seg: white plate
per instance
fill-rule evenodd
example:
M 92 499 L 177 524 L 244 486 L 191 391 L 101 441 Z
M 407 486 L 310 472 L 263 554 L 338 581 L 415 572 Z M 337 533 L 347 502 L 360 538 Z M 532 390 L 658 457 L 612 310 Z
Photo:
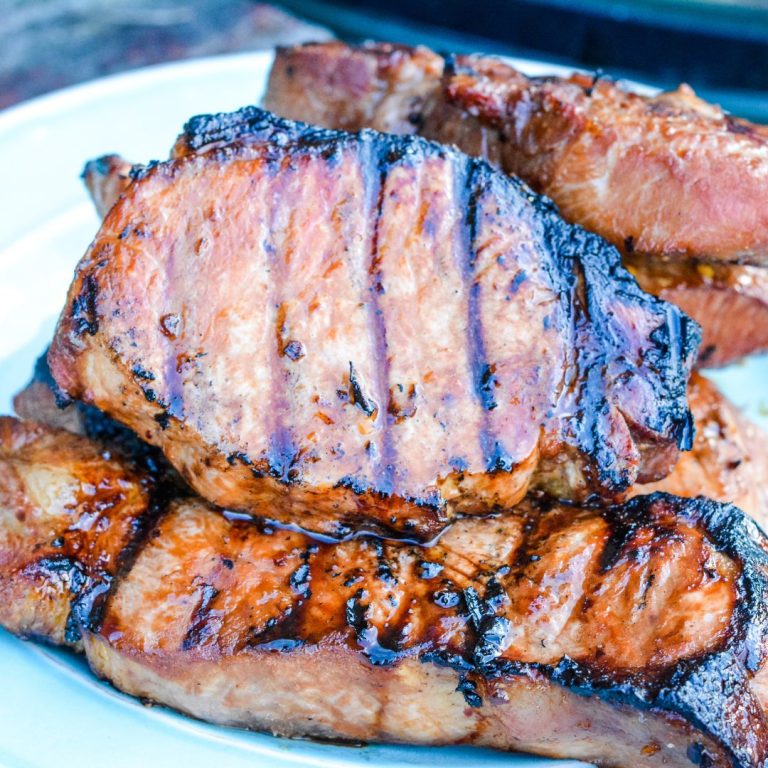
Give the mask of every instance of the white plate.
M 0 413 L 11 412 L 11 396 L 28 380 L 34 361 L 48 342 L 75 265 L 95 233 L 99 223 L 78 176 L 86 160 L 113 151 L 137 161 L 165 157 L 182 125 L 192 114 L 228 110 L 260 101 L 272 54 L 246 54 L 160 66 L 105 79 L 38 99 L 0 114 L 0 406 Z M 10 768 L 35 768 L 104 762 L 112 768 L 158 765 L 210 768 L 211 763 L 231 767 L 287 768 L 297 766 L 413 766 L 538 768 L 582 765 L 498 753 L 470 748 L 342 747 L 288 740 L 206 725 L 161 708 L 148 708 L 93 678 L 82 660 L 69 653 L 25 643 L 0 632 L 0 765 Z M 768 423 L 761 397 L 763 384 L 768 378 L 768 359 L 760 358 L 716 375 L 726 392 L 759 420 Z M 535 62 L 512 61 L 530 74 L 552 73 L 557 67 Z

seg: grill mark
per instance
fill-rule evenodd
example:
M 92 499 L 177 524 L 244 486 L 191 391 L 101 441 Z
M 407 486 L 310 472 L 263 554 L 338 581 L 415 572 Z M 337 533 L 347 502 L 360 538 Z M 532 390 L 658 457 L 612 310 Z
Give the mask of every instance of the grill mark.
M 486 470 L 493 471 L 502 467 L 503 454 L 492 430 L 489 412 L 497 407 L 493 395 L 493 368 L 487 359 L 480 309 L 481 293 L 479 283 L 474 280 L 477 255 L 476 246 L 479 199 L 482 191 L 478 187 L 478 177 L 482 170 L 476 161 L 472 161 L 463 177 L 458 193 L 460 209 L 468 212 L 463 223 L 462 242 L 467 258 L 461 258 L 461 272 L 468 298 L 467 305 L 467 349 L 469 372 L 476 398 L 481 408 L 478 429 L 478 438 Z
M 269 188 L 273 197 L 269 218 L 269 240 L 265 245 L 269 274 L 268 307 L 274 310 L 274 339 L 270 349 L 270 404 L 266 427 L 269 437 L 266 461 L 268 474 L 284 483 L 296 481 L 298 473 L 293 466 L 298 452 L 288 420 L 290 403 L 286 395 L 289 372 L 283 352 L 283 327 L 285 316 L 283 301 L 285 293 L 286 271 L 283 256 L 278 251 L 272 235 L 276 227 L 276 218 L 282 207 L 285 192 L 293 173 L 293 167 L 276 168 L 271 162 L 267 167 L 270 178 Z M 290 232 L 294 222 L 289 218 L 286 238 L 290 241 Z
M 181 421 L 184 417 L 184 403 L 183 382 L 179 369 L 178 350 L 183 348 L 183 338 L 186 330 L 182 324 L 180 337 L 169 338 L 164 332 L 160 334 L 161 342 L 167 343 L 169 347 L 169 352 L 164 359 L 165 396 L 164 402 L 158 404 L 164 409 L 154 417 L 163 430 L 167 428 L 169 416 Z M 175 290 L 178 284 L 178 278 L 176 266 L 176 244 L 173 238 L 169 238 L 166 277 L 163 296 L 170 314 L 173 310 L 173 306 L 176 295 Z
M 67 625 L 68 632 L 72 622 L 77 622 L 77 631 L 86 630 L 92 632 L 101 632 L 104 616 L 107 612 L 113 595 L 115 595 L 121 583 L 130 573 L 133 566 L 156 527 L 167 511 L 169 496 L 175 492 L 165 487 L 153 489 L 148 508 L 131 521 L 131 537 L 117 556 L 114 571 L 111 575 L 104 572 L 90 578 L 91 586 L 83 600 L 77 600 L 73 603 Z
M 203 584 L 198 591 L 199 597 L 198 603 L 192 614 L 189 628 L 182 642 L 181 647 L 183 651 L 188 651 L 206 643 L 210 639 L 215 638 L 217 628 L 211 623 L 212 613 L 211 606 L 220 592 L 210 584 Z
M 389 414 L 389 389 L 390 369 L 386 325 L 386 321 L 378 299 L 379 292 L 383 290 L 383 273 L 379 249 L 379 226 L 382 216 L 389 161 L 387 157 L 382 157 L 379 143 L 372 139 L 364 145 L 369 157 L 361 157 L 364 169 L 375 168 L 375 172 L 366 170 L 365 177 L 366 187 L 370 190 L 368 202 L 369 209 L 373 212 L 370 265 L 368 271 L 368 301 L 370 324 L 372 334 L 374 374 L 380 407 L 376 420 L 380 435 L 379 459 L 374 465 L 375 489 L 388 495 L 394 492 L 396 449 L 391 429 L 392 421 Z

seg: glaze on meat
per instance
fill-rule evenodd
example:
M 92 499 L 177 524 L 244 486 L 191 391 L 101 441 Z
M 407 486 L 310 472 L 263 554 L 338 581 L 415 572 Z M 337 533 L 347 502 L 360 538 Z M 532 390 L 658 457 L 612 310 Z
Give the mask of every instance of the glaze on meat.
M 417 138 L 329 132 L 277 119 L 261 110 L 247 109 L 236 114 L 195 118 L 177 144 L 176 159 L 137 171 L 79 267 L 49 355 L 53 376 L 65 394 L 94 404 L 160 448 L 198 494 L 222 506 L 275 515 L 313 530 L 338 535 L 360 527 L 428 539 L 454 515 L 512 506 L 532 487 L 564 499 L 615 498 L 635 481 L 663 478 L 692 437 L 684 390 L 699 331 L 680 311 L 639 291 L 612 248 L 595 236 L 565 224 L 548 201 L 476 160 Z
M 103 447 L 64 432 L 3 418 L 0 427 L 0 623 L 16 632 L 83 646 L 92 669 L 123 690 L 214 722 L 293 736 L 431 744 L 466 743 L 578 759 L 621 768 L 700 765 L 757 768 L 768 760 L 765 658 L 767 589 L 765 539 L 753 523 L 731 506 L 658 494 L 600 511 L 523 503 L 504 517 L 459 520 L 431 547 L 365 537 L 325 544 L 298 532 L 223 514 L 197 499 L 149 497 L 134 468 L 103 456 Z M 101 600 L 87 602 L 71 579 L 48 578 L 44 600 L 31 577 L 54 549 L 69 557 L 66 573 L 100 574 Z M 35 619 L 19 621 L 20 608 L 35 602 Z M 115 573 L 121 543 L 128 551 Z

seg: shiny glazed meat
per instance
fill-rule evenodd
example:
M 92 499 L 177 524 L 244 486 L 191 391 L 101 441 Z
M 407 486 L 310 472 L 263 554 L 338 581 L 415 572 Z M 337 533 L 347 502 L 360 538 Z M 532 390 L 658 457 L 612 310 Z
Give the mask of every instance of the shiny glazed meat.
M 444 68 L 441 58 L 425 49 L 377 44 L 355 48 L 333 41 L 278 50 L 271 74 L 264 106 L 285 117 L 351 131 L 367 127 L 398 133 L 418 133 L 483 157 L 553 198 L 564 217 L 602 235 L 620 248 L 643 288 L 679 305 L 703 326 L 702 364 L 721 365 L 768 346 L 768 288 L 764 266 L 742 266 L 734 261 L 765 265 L 768 239 L 768 130 L 731 117 L 699 99 L 686 87 L 651 99 L 628 93 L 610 82 L 580 75 L 565 78 L 528 78 L 502 62 L 486 57 L 452 57 Z
M 701 500 L 687 501 L 659 494 L 600 511 L 523 504 L 504 517 L 459 520 L 430 547 L 364 537 L 331 544 L 258 522 L 229 518 L 196 499 L 155 502 L 160 518 L 138 544 L 129 536 L 131 552 L 98 607 L 88 611 L 66 581 L 49 580 L 47 600 L 39 604 L 36 634 L 61 642 L 54 628 L 67 622 L 81 639 L 91 667 L 122 689 L 217 723 L 251 727 L 289 735 L 434 744 L 469 743 L 587 760 L 606 766 L 762 766 L 768 758 L 768 733 L 765 715 L 766 558 L 763 534 L 735 508 Z M 116 471 L 86 439 L 5 418 L 0 431 L 0 562 L 34 563 L 54 537 L 79 537 L 70 566 L 89 574 L 115 556 L 113 546 L 99 534 L 90 504 L 60 504 L 60 488 L 81 487 L 84 462 L 92 485 L 100 463 Z M 0 569 L 0 623 L 24 634 L 14 616 L 29 587 L 24 567 Z M 134 508 L 132 531 L 142 531 L 156 512 Z M 135 471 L 125 465 L 121 482 L 135 489 Z M 105 503 L 98 512 L 112 521 L 123 516 Z M 33 521 L 46 515 L 47 528 Z
M 129 463 L 111 457 L 108 450 L 81 437 L 34 422 L 22 422 L 9 417 L 0 418 L 0 620 L 7 629 L 24 636 L 40 637 L 52 642 L 80 647 L 80 622 L 102 603 L 113 580 L 147 521 L 152 480 Z
M 253 110 L 193 120 L 177 145 L 177 159 L 139 172 L 108 216 L 79 267 L 48 358 L 61 391 L 94 404 L 160 448 L 196 491 L 219 505 L 270 515 L 333 535 L 362 527 L 427 538 L 458 512 L 475 513 L 516 504 L 531 486 L 565 499 L 614 498 L 635 481 L 664 477 L 691 436 L 684 391 L 699 332 L 678 310 L 641 292 L 619 263 L 618 254 L 597 237 L 563 223 L 549 203 L 479 161 L 419 139 L 320 131 Z

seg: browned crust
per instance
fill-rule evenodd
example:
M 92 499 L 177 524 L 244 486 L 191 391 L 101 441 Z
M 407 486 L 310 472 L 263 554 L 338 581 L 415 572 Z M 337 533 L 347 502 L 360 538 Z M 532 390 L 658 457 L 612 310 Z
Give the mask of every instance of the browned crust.
M 320 544 L 295 533 L 220 518 L 194 502 L 174 504 L 111 599 L 99 632 L 90 634 L 87 647 L 95 670 L 130 692 L 168 703 L 201 718 L 290 735 L 427 743 L 473 743 L 585 759 L 609 765 L 685 765 L 693 749 L 707 754 L 713 765 L 757 765 L 768 756 L 767 730 L 761 701 L 750 679 L 762 667 L 765 638 L 764 540 L 737 510 L 701 500 L 688 502 L 657 494 L 608 511 L 542 510 L 523 505 L 502 519 L 461 521 L 430 549 L 362 538 L 339 544 Z M 436 707 L 435 716 L 424 721 L 420 737 L 398 713 Z M 605 721 L 628 735 L 617 747 L 614 730 L 602 731 Z M 663 752 L 641 749 L 664 734 Z M 532 716 L 543 709 L 553 712 L 551 719 Z M 288 691 L 303 691 L 299 701 L 291 702 Z
M 112 458 L 104 449 L 84 438 L 34 422 L 21 422 L 10 417 L 0 417 L 0 623 L 15 633 L 79 647 L 81 625 L 90 614 L 96 612 L 130 549 L 148 512 L 151 481 L 129 464 Z
M 368 538 L 324 544 L 299 533 L 226 517 L 198 500 L 174 500 L 136 553 L 131 543 L 151 513 L 143 500 L 125 518 L 132 535 L 115 537 L 122 501 L 111 494 L 100 497 L 99 513 L 110 517 L 110 528 L 83 525 L 92 510 L 79 502 L 76 515 L 58 506 L 61 483 L 99 483 L 99 473 L 117 471 L 126 493 L 136 478 L 83 438 L 8 419 L 0 424 L 1 461 L 17 469 L 1 472 L 0 585 L 5 592 L 0 621 L 13 630 L 78 645 L 61 627 L 85 632 L 85 648 L 93 668 L 121 688 L 215 722 L 264 729 L 281 734 L 424 743 L 469 743 L 584 759 L 612 766 L 685 766 L 693 754 L 713 765 L 752 768 L 768 758 L 763 683 L 768 625 L 768 558 L 764 536 L 733 507 L 657 494 L 606 510 L 572 510 L 522 505 L 502 518 L 462 520 L 429 548 Z M 8 545 L 15 513 L 28 509 L 32 498 L 48 520 L 63 521 L 73 568 L 90 576 L 97 565 L 101 585 L 112 591 L 102 607 L 71 592 L 72 580 L 46 579 L 47 598 L 37 600 L 36 623 L 19 624 L 15 618 L 29 588 L 26 568 L 7 568 L 7 562 L 37 562 L 51 533 L 25 516 L 16 545 Z
M 282 121 L 256 109 L 226 115 L 204 116 L 191 121 L 185 135 L 196 153 L 137 172 L 129 193 L 108 215 L 101 233 L 79 267 L 49 357 L 54 378 L 65 393 L 92 402 L 160 447 L 199 493 L 217 503 L 258 512 L 279 497 L 296 503 L 285 514 L 308 527 L 336 535 L 355 525 L 428 538 L 458 511 L 476 512 L 517 503 L 530 483 L 560 498 L 616 497 L 635 479 L 651 480 L 666 474 L 690 438 L 684 388 L 698 333 L 683 315 L 641 293 L 619 265 L 616 253 L 596 237 L 561 222 L 551 204 L 484 164 L 418 139 L 333 133 Z M 178 360 L 192 372 L 207 355 L 229 355 L 226 332 L 190 348 L 161 332 L 162 322 L 138 310 L 146 292 L 170 277 L 148 273 L 134 284 L 137 272 L 162 263 L 175 241 L 156 215 L 151 199 L 161 190 L 190 189 L 212 174 L 230 174 L 235 181 L 247 166 L 251 184 L 290 170 L 297 163 L 355 163 L 358 157 L 364 168 L 366 194 L 373 196 L 380 183 L 377 229 L 389 226 L 397 248 L 398 196 L 407 194 L 412 177 L 428 167 L 430 174 L 455 166 L 461 200 L 452 201 L 470 217 L 459 225 L 461 272 L 452 276 L 467 296 L 466 319 L 459 306 L 446 322 L 465 332 L 468 384 L 482 413 L 477 427 L 483 460 L 467 459 L 459 469 L 445 456 L 419 487 L 404 485 L 410 469 L 397 460 L 399 435 L 409 434 L 399 415 L 409 405 L 394 403 L 387 371 L 414 342 L 396 334 L 400 325 L 386 318 L 406 318 L 404 306 L 385 312 L 390 293 L 371 289 L 357 305 L 371 310 L 372 351 L 354 364 L 363 367 L 362 384 L 352 362 L 336 373 L 333 392 L 349 392 L 341 405 L 321 377 L 308 385 L 327 387 L 319 394 L 333 423 L 346 424 L 354 414 L 382 459 L 365 458 L 364 469 L 337 474 L 323 487 L 302 483 L 302 476 L 331 465 L 306 463 L 312 449 L 287 421 L 266 452 L 241 443 L 238 430 L 227 446 L 202 443 L 199 425 L 184 413 L 199 383 L 187 385 Z M 274 313 L 278 353 L 263 363 L 274 375 L 299 376 L 305 363 L 286 360 L 283 310 Z M 519 333 L 509 362 L 495 326 L 513 321 Z M 514 302 L 503 300 L 500 292 L 516 268 L 526 282 Z M 298 417 L 281 400 L 284 384 L 266 396 L 279 419 Z M 546 360 L 532 362 L 528 379 L 523 364 L 541 345 L 540 338 L 550 338 Z M 538 413 L 540 400 L 554 386 L 553 399 L 529 425 L 523 401 Z M 376 285 L 385 280 L 376 255 L 366 277 Z M 539 291 L 552 303 L 552 316 L 537 318 L 549 304 L 523 298 Z M 278 285 L 284 251 L 275 251 L 274 279 Z M 516 242 L 522 237 L 540 242 L 540 254 Z M 209 238 L 230 238 L 234 231 L 212 227 Z M 216 182 L 216 206 L 228 204 L 220 182 Z M 318 506 L 327 497 L 334 510 L 326 520 Z M 231 258 L 221 267 L 247 269 L 249 264 Z M 567 359 L 555 367 L 549 356 L 558 348 Z M 185 271 L 196 274 L 195 254 L 188 253 Z M 366 473 L 377 462 L 385 461 L 382 477 Z M 432 456 L 409 457 L 413 471 Z M 224 291 L 234 275 L 225 272 L 217 276 Z M 375 392 L 376 407 L 367 408 L 366 390 Z M 487 242 L 505 250 L 495 261 Z M 152 343 L 136 343 L 136 334 L 147 334 Z M 115 299 L 123 303 L 117 315 L 109 305 Z M 439 407 L 428 401 L 418 416 Z M 433 389 L 418 381 L 423 398 Z M 243 408 L 257 407 L 246 395 Z M 205 328 L 226 326 L 213 319 Z M 505 229 L 513 216 L 518 226 Z
M 692 378 L 688 391 L 688 399 L 694 418 L 696 433 L 691 451 L 682 453 L 675 467 L 668 477 L 656 483 L 635 485 L 630 493 L 638 495 L 661 491 L 684 497 L 702 496 L 716 501 L 733 503 L 752 517 L 764 530 L 768 530 L 768 435 L 744 416 L 737 407 L 721 394 L 710 380 L 696 373 Z

